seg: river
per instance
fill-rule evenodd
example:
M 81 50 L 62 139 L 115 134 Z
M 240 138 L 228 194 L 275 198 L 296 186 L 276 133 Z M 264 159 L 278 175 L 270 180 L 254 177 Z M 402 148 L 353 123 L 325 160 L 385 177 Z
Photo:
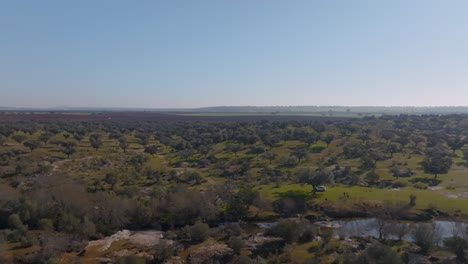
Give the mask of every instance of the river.
M 334 229 L 335 234 L 341 237 L 362 236 L 367 236 L 378 237 L 379 235 L 377 222 L 375 218 L 370 218 L 366 219 L 349 220 L 345 221 L 335 221 L 331 222 L 340 226 Z M 468 225 L 467 223 L 452 221 L 432 221 L 437 231 L 437 232 L 441 239 L 452 237 L 456 235 L 463 237 L 468 237 Z M 412 231 L 419 225 L 425 223 L 412 222 L 410 223 L 398 223 L 401 225 L 396 228 L 398 229 L 405 228 L 408 233 L 401 238 L 410 241 L 412 240 Z M 389 230 L 393 222 L 384 222 L 384 226 Z M 389 235 L 388 238 L 393 239 L 397 239 L 396 235 Z

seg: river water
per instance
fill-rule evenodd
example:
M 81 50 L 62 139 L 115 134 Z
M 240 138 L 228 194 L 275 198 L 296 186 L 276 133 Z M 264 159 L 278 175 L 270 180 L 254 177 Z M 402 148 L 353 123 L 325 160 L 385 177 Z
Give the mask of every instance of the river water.
M 341 237 L 362 236 L 367 236 L 378 237 L 379 235 L 377 222 L 375 218 L 370 218 L 366 219 L 362 219 L 342 221 L 333 221 L 334 224 L 338 224 L 340 227 L 334 229 L 335 234 Z M 433 221 L 429 223 L 434 225 L 440 238 L 442 239 L 455 236 L 468 237 L 468 225 L 467 223 L 452 221 Z M 410 241 L 412 240 L 412 230 L 416 230 L 417 226 L 425 223 L 418 223 L 415 222 L 411 223 L 397 223 L 400 225 L 396 228 L 406 228 L 407 232 L 403 239 Z M 387 228 L 394 224 L 391 222 L 385 222 L 384 225 Z M 393 239 L 397 239 L 396 235 L 389 235 L 388 238 Z

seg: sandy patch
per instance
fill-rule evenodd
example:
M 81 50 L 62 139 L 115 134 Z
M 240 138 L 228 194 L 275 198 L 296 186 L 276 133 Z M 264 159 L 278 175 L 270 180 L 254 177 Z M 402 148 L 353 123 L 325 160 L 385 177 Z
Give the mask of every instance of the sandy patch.
M 463 193 L 456 194 L 450 193 L 446 193 L 445 196 L 449 198 L 455 199 L 464 198 L 468 198 L 468 192 L 461 192 Z

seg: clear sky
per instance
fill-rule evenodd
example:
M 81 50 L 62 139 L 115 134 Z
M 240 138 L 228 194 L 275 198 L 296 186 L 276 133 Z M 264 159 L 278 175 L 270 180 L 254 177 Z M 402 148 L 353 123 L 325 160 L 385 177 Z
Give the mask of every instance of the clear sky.
M 66 1 L 62 0 L 6 0 L 0 2 L 0 105 L 22 107 L 87 106 L 160 107 L 190 107 L 232 105 L 444 105 L 468 105 L 468 0 L 341 0 L 281 0 L 196 0 L 153 0 L 149 1 L 93 0 Z

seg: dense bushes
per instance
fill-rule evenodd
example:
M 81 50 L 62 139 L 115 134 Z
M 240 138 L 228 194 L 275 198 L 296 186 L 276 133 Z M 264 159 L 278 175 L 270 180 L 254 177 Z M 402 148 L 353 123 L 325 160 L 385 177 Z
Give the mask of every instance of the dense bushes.
M 360 254 L 356 256 L 350 255 L 346 256 L 343 260 L 343 264 L 370 264 L 374 263 L 385 264 L 402 264 L 404 263 L 398 253 L 393 250 L 389 247 L 385 245 L 378 242 L 374 242 L 369 246 L 365 250 L 365 251 Z
M 304 219 L 302 220 L 292 220 L 287 219 L 278 221 L 277 225 L 276 225 L 271 228 L 267 230 L 266 235 L 270 236 L 279 237 L 283 239 L 288 243 L 301 242 L 303 243 L 311 241 L 317 234 L 317 228 L 311 225 L 309 221 Z
M 210 227 L 205 223 L 198 222 L 191 226 L 186 226 L 178 230 L 177 235 L 178 239 L 185 241 L 189 243 L 197 243 L 202 242 L 208 238 Z

